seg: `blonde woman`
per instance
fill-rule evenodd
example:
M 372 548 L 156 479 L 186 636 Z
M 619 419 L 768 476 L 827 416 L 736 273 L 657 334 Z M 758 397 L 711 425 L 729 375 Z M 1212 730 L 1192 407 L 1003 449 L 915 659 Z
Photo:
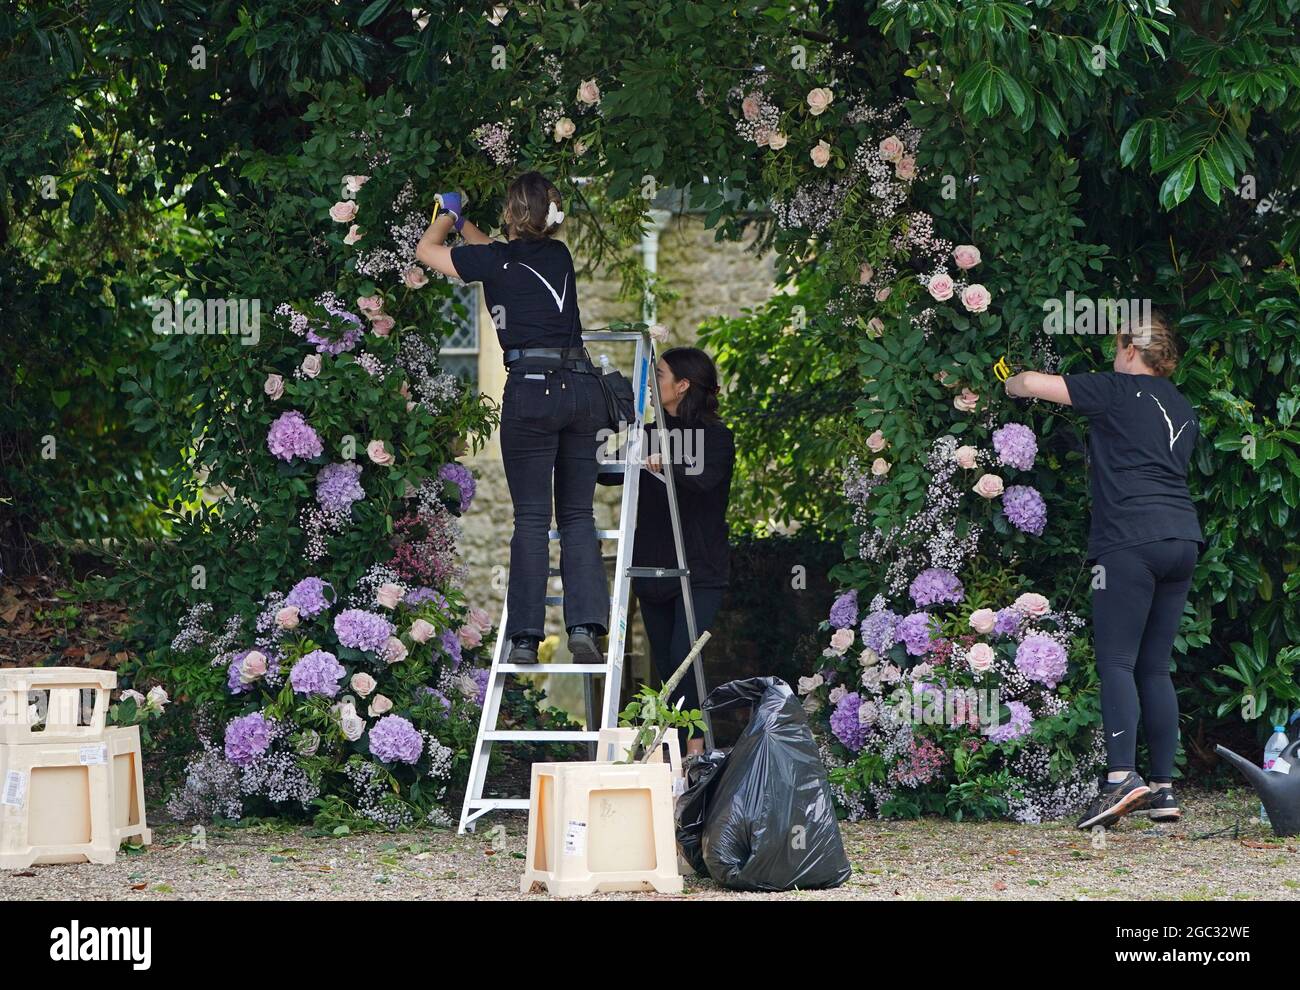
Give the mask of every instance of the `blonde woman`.
M 1032 397 L 1070 406 L 1087 417 L 1091 515 L 1088 557 L 1103 569 L 1093 595 L 1093 625 L 1108 769 L 1100 794 L 1077 823 L 1080 830 L 1111 826 L 1129 812 L 1142 811 L 1155 820 L 1176 820 L 1182 815 L 1171 785 L 1178 739 L 1178 705 L 1169 669 L 1172 646 L 1179 627 L 1203 537 L 1187 485 L 1188 466 L 1199 433 L 1195 410 L 1169 379 L 1178 361 L 1174 332 L 1164 318 L 1154 313 L 1149 323 L 1119 334 L 1113 372 L 1060 376 L 1029 371 L 1006 379 L 1006 392 L 1013 397 Z M 1136 773 L 1135 756 L 1139 710 L 1150 755 L 1150 786 Z

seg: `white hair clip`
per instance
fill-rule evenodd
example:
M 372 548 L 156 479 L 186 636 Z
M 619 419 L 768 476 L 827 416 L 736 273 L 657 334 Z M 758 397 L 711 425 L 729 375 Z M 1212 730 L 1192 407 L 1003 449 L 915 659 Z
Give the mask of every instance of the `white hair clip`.
M 547 227 L 559 225 L 564 219 L 565 214 L 558 207 L 553 201 L 549 203 L 547 217 Z

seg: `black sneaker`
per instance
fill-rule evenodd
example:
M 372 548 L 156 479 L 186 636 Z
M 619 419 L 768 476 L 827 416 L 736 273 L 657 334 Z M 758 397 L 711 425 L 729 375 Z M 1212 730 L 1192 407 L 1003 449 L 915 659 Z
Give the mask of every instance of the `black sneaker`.
M 506 662 L 513 664 L 535 664 L 539 663 L 538 652 L 541 638 L 531 635 L 513 636 L 510 642 L 510 650 Z
M 1109 828 L 1124 816 L 1141 807 L 1150 790 L 1141 777 L 1130 771 L 1123 780 L 1115 784 L 1105 783 L 1097 796 L 1077 824 L 1078 829 L 1088 831 L 1098 826 Z
M 596 640 L 604 633 L 599 627 L 580 625 L 568 629 L 568 647 L 575 663 L 603 663 L 604 657 Z
M 1181 818 L 1181 810 L 1171 786 L 1152 790 L 1140 807 L 1135 813 L 1147 816 L 1151 820 L 1157 822 L 1175 822 Z

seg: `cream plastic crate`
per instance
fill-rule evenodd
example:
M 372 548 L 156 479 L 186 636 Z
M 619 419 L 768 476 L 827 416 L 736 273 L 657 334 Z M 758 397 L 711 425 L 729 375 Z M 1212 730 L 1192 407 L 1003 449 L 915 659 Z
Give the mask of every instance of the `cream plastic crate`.
M 117 684 L 116 672 L 67 667 L 21 668 L 0 670 L 0 744 L 15 744 L 95 741 L 103 738 L 110 692 Z M 94 707 L 87 724 L 81 724 L 81 693 L 84 689 L 94 691 Z M 43 724 L 33 714 L 29 691 L 48 696 Z
M 678 870 L 673 807 L 673 767 L 660 761 L 627 765 L 585 762 L 535 763 L 532 768 L 527 854 L 520 889 L 527 894 L 539 883 L 552 895 L 564 897 L 587 895 L 599 891 L 634 891 L 683 892 L 683 880 Z
M 151 831 L 146 825 L 139 728 L 131 727 L 106 729 L 100 739 L 91 741 L 45 741 L 37 734 L 37 741 L 23 744 L 0 743 L 0 868 L 22 868 L 38 863 L 66 863 L 73 862 L 114 863 L 120 842 L 135 835 L 145 844 L 151 843 Z
M 638 730 L 634 728 L 608 727 L 599 730 L 597 745 L 597 762 L 623 762 L 627 757 L 627 752 L 634 743 Z M 651 754 L 649 762 L 663 762 L 663 750 L 667 748 L 674 781 L 683 776 L 681 757 L 680 730 L 671 728 L 665 735 L 659 751 Z M 679 790 L 674 784 L 674 795 Z

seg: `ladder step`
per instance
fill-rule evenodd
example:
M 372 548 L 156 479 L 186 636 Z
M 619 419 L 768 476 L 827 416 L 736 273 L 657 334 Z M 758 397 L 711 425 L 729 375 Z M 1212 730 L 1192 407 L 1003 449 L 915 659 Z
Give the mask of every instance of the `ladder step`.
M 487 798 L 467 801 L 467 808 L 474 809 L 505 810 L 515 809 L 526 810 L 530 808 L 530 800 L 526 798 Z
M 578 730 L 492 730 L 482 734 L 480 741 L 486 740 L 504 742 L 589 742 L 598 740 L 600 734 L 594 731 Z
M 646 567 L 629 567 L 626 574 L 630 577 L 673 577 L 690 576 L 689 568 L 668 568 Z
M 603 675 L 609 672 L 610 667 L 609 663 L 557 663 L 517 664 L 503 663 L 498 665 L 496 669 L 502 673 L 525 674 L 576 674 Z

